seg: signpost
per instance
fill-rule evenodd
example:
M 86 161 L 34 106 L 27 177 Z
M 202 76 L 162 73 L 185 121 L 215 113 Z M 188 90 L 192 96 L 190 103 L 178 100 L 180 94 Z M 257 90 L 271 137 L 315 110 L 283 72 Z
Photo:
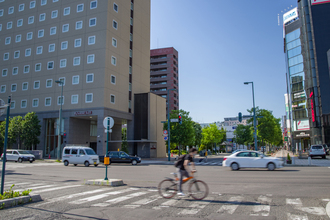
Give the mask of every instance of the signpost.
M 9 96 L 8 99 L 8 103 L 9 104 L 5 105 L 3 100 L 1 98 L 0 101 L 0 109 L 3 109 L 7 107 L 6 123 L 5 132 L 4 148 L 3 157 L 2 171 L 1 186 L 1 190 L 0 194 L 3 194 L 4 188 L 5 171 L 6 157 L 6 152 L 7 144 L 8 134 L 9 116 L 10 112 L 11 96 Z M 3 113 L 4 112 L 0 112 L 2 116 Z
M 107 140 L 106 151 L 106 155 L 104 156 L 107 156 L 108 152 L 109 138 L 109 134 L 111 135 L 112 129 L 111 131 L 111 129 L 114 125 L 114 119 L 111 117 L 105 117 L 103 121 L 103 124 L 106 129 L 105 131 L 107 134 Z M 108 166 L 106 166 L 105 177 L 104 181 L 105 180 L 108 180 L 107 174 L 107 170 Z M 111 137 L 110 135 L 110 140 L 111 138 Z
M 179 121 L 178 117 L 177 119 L 170 119 L 170 122 L 179 122 Z

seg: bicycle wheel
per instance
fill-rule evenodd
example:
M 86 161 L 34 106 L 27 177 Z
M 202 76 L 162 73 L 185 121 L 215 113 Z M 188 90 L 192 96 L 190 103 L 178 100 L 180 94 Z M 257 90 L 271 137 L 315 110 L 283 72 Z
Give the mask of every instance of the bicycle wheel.
M 195 180 L 197 181 L 192 181 L 189 186 L 189 192 L 192 197 L 197 200 L 201 200 L 205 198 L 208 194 L 209 189 L 206 183 L 200 180 Z
M 158 191 L 160 195 L 164 198 L 172 198 L 176 193 L 177 189 L 177 185 L 174 181 L 167 179 L 162 181 L 161 181 L 158 186 Z

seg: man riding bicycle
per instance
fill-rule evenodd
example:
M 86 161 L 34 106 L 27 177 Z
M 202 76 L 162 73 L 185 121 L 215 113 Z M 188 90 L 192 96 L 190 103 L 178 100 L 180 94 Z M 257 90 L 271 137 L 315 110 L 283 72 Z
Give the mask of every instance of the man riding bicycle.
M 179 190 L 177 194 L 177 195 L 182 196 L 184 196 L 184 194 L 182 191 L 183 176 L 188 177 L 189 177 L 189 172 L 192 176 L 195 171 L 196 173 L 195 165 L 193 159 L 193 157 L 197 154 L 197 150 L 196 148 L 192 148 L 189 150 L 189 154 L 184 155 L 180 156 L 175 166 L 177 169 L 178 176 L 179 180 Z M 189 162 L 190 163 L 192 168 L 190 171 Z

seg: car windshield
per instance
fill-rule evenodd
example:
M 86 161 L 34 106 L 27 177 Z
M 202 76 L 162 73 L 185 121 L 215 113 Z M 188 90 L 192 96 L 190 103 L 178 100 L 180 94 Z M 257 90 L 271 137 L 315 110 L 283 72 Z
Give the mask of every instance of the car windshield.
M 30 152 L 26 151 L 18 151 L 19 154 L 32 154 Z
M 88 156 L 89 155 L 96 155 L 96 154 L 93 149 L 85 149 L 85 150 Z

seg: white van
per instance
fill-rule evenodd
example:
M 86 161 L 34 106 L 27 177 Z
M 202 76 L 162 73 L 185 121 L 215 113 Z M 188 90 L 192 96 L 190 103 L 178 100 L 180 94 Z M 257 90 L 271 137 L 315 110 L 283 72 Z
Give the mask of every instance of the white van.
M 65 166 L 67 166 L 71 163 L 72 165 L 73 163 L 75 167 L 78 164 L 84 164 L 87 168 L 90 164 L 94 164 L 95 168 L 99 163 L 99 156 L 95 153 L 93 149 L 89 147 L 77 146 L 68 146 L 63 149 L 62 160 Z

